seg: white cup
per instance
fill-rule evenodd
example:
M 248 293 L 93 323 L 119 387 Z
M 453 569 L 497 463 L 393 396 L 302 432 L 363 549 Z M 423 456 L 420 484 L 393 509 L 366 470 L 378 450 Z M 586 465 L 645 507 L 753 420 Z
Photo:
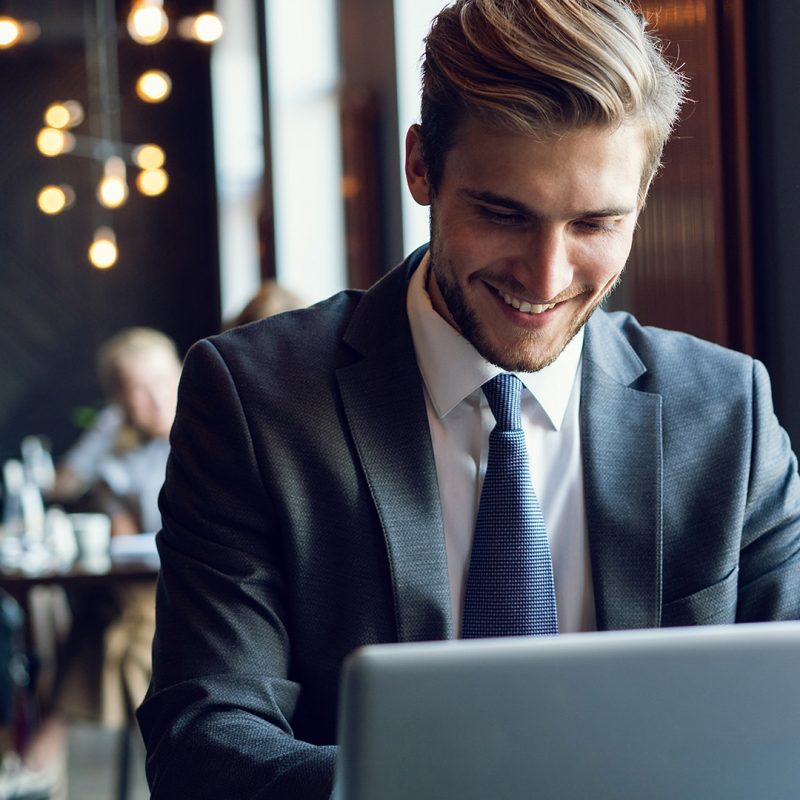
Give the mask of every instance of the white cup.
M 78 559 L 86 568 L 97 570 L 107 569 L 110 563 L 109 553 L 111 533 L 111 520 L 107 515 L 99 513 L 73 513 L 68 516 L 72 524 L 78 551 Z

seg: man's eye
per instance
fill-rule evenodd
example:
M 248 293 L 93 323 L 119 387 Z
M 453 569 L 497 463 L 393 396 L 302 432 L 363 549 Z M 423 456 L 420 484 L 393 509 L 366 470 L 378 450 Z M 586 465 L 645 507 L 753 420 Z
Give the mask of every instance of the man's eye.
M 500 212 L 482 206 L 480 210 L 483 217 L 493 223 L 501 225 L 521 225 L 525 223 L 526 219 L 523 215 L 516 213 Z
M 600 233 L 613 231 L 615 220 L 590 220 L 578 220 L 576 223 L 576 227 L 588 233 Z

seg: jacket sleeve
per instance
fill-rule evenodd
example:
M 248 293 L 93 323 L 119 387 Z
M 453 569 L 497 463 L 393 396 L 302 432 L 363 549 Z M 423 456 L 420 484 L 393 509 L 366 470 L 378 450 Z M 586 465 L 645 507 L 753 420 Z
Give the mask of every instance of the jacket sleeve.
M 762 364 L 753 362 L 753 437 L 752 458 L 740 557 L 739 592 L 737 611 L 737 622 L 800 619 L 800 483 L 798 479 L 797 462 L 787 434 L 779 425 L 773 410 L 769 378 Z
M 161 558 L 151 687 L 137 715 L 147 749 L 147 773 L 153 799 L 196 798 L 329 798 L 332 789 L 335 747 L 312 745 L 293 738 L 292 717 L 301 687 L 289 678 L 289 637 L 287 631 L 280 529 L 267 487 L 263 484 L 245 412 L 230 371 L 212 341 L 199 342 L 187 356 L 180 391 L 178 412 L 171 436 L 172 449 L 160 501 L 163 527 L 157 539 Z

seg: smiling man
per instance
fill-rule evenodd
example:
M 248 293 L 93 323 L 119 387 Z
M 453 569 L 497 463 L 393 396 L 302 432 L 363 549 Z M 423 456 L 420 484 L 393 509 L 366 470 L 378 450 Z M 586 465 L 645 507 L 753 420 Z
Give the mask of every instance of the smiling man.
M 554 133 L 543 142 L 524 134 L 498 132 L 471 118 L 462 122 L 447 157 L 440 186 L 431 186 L 426 166 L 422 130 L 415 125 L 407 136 L 407 172 L 410 191 L 417 202 L 431 205 L 430 270 L 427 287 L 435 310 L 467 339 L 484 359 L 509 371 L 536 372 L 554 361 L 619 279 L 627 259 L 640 206 L 639 197 L 645 166 L 645 138 L 641 127 L 630 123 L 615 128 L 591 127 Z
M 772 410 L 768 377 L 757 361 L 682 334 L 642 327 L 632 316 L 598 309 L 625 269 L 637 220 L 683 98 L 683 81 L 662 56 L 657 42 L 625 0 L 458 0 L 438 14 L 425 45 L 421 121 L 407 133 L 406 172 L 410 193 L 431 211 L 431 240 L 367 292 L 344 292 L 307 310 L 290 312 L 196 344 L 185 362 L 167 478 L 162 495 L 161 567 L 153 682 L 138 716 L 147 746 L 152 797 L 327 798 L 331 794 L 335 755 L 337 689 L 342 661 L 357 646 L 372 643 L 800 618 L 800 493 L 796 460 Z

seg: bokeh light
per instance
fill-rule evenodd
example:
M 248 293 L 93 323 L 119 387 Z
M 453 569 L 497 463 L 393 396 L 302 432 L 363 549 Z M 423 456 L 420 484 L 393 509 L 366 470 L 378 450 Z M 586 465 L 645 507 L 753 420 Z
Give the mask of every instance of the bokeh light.
M 56 215 L 68 209 L 74 204 L 75 196 L 74 190 L 69 185 L 47 185 L 40 190 L 37 197 L 37 204 L 40 210 L 44 213 L 51 216 Z
M 178 33 L 182 38 L 194 40 L 206 44 L 212 44 L 221 38 L 223 31 L 223 23 L 218 15 L 212 12 L 205 12 L 195 16 L 185 17 L 180 20 L 177 27 Z
M 170 95 L 172 86 L 170 77 L 162 70 L 149 70 L 142 74 L 137 81 L 136 88 L 136 92 L 139 98 L 145 102 L 152 103 L 160 103 L 167 99 Z
M 132 156 L 134 162 L 139 168 L 147 170 L 159 169 L 165 162 L 165 154 L 162 148 L 155 144 L 144 144 L 138 146 L 133 149 Z
M 84 118 L 84 112 L 80 103 L 74 100 L 69 100 L 62 102 L 56 102 L 49 105 L 45 111 L 44 118 L 46 124 L 51 128 L 62 129 L 73 128 L 80 124 Z
M 97 192 L 98 200 L 104 207 L 113 209 L 122 206 L 128 198 L 129 191 L 126 182 L 122 179 L 116 176 L 107 176 L 100 181 Z
M 75 139 L 73 135 L 67 132 L 54 128 L 46 127 L 41 130 L 37 136 L 36 144 L 39 151 L 44 155 L 48 157 L 54 157 L 71 151 L 75 145 Z
M 160 0 L 136 0 L 127 19 L 127 28 L 131 38 L 139 44 L 148 45 L 156 44 L 164 39 L 169 29 L 169 21 Z
M 98 186 L 97 195 L 99 202 L 107 208 L 117 208 L 124 204 L 128 198 L 129 191 L 126 179 L 126 165 L 122 158 L 113 155 L 104 162 L 104 175 Z
M 159 168 L 142 170 L 137 177 L 136 182 L 137 188 L 142 194 L 150 197 L 159 195 L 166 191 L 169 181 L 169 177 L 165 170 Z
M 88 250 L 89 259 L 92 265 L 99 269 L 108 269 L 116 264 L 118 257 L 118 250 L 116 241 L 116 237 L 113 230 L 107 227 L 100 227 L 95 233 L 94 239 Z
M 0 16 L 0 49 L 6 49 L 12 47 L 21 40 L 23 32 L 23 28 L 21 23 L 15 19 L 5 16 Z

